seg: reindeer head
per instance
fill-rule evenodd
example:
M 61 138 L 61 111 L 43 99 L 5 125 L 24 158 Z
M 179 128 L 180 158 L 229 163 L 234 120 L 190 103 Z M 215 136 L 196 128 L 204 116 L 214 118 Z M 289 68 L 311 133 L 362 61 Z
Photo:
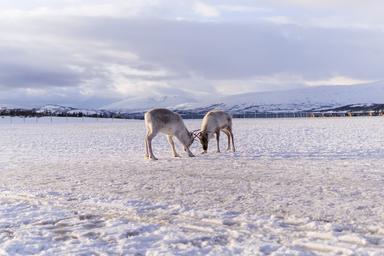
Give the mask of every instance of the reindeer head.
M 202 143 L 203 150 L 206 151 L 207 151 L 208 147 L 208 143 L 209 137 L 207 132 L 200 132 L 199 137 L 198 135 L 201 145 Z
M 195 138 L 195 136 L 194 132 L 189 132 L 189 141 L 187 145 L 185 145 L 189 148 L 193 143 Z
M 200 135 L 201 133 L 199 129 L 197 130 L 195 130 L 189 133 L 190 137 L 190 142 L 189 146 L 194 142 L 195 138 L 200 138 Z
M 186 150 L 193 144 L 194 140 L 196 137 L 195 132 L 197 131 L 189 132 L 187 131 L 189 136 L 188 137 L 186 140 L 186 143 L 184 145 L 184 151 L 188 151 Z

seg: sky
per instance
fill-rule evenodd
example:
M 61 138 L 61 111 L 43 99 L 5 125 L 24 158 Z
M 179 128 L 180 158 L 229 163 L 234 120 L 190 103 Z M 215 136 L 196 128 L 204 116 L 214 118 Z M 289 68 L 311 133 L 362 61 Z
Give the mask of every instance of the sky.
M 243 0 L 108 0 L 0 0 L 0 105 L 23 106 L 38 106 L 46 104 L 58 104 L 78 107 L 99 108 L 124 99 L 170 95 L 199 98 L 260 91 L 282 90 L 322 85 L 349 85 L 383 80 L 384 52 L 384 2 L 377 0 L 261 0 L 257 1 Z

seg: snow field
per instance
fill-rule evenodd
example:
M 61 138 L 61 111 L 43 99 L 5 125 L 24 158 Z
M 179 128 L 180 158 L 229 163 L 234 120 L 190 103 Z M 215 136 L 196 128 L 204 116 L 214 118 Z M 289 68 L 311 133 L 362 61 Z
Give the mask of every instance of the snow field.
M 215 153 L 215 141 L 211 141 L 208 155 L 200 155 L 201 148 L 196 141 L 191 150 L 198 156 L 189 159 L 178 144 L 182 158 L 174 158 L 164 136 L 154 138 L 153 147 L 159 161 L 144 160 L 143 140 L 145 131 L 143 121 L 122 120 L 112 121 L 16 123 L 0 122 L 0 254 L 23 255 L 37 254 L 48 255 L 68 253 L 78 255 L 98 254 L 103 255 L 180 255 L 205 254 L 218 255 L 311 255 L 315 254 L 370 255 L 384 255 L 384 202 L 383 198 L 384 170 L 384 118 L 373 117 L 369 118 L 267 119 L 234 120 L 234 135 L 238 152 Z M 187 120 L 186 124 L 191 130 L 199 127 L 199 120 Z M 221 136 L 221 149 L 226 149 L 226 135 Z

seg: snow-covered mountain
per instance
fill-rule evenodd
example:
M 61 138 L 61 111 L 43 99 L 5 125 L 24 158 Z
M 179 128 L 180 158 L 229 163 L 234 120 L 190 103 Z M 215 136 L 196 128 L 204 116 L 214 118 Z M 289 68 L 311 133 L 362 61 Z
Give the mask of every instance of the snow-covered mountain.
M 305 88 L 285 91 L 250 93 L 225 97 L 215 102 L 221 104 L 228 109 L 246 109 L 247 107 L 258 106 L 284 106 L 291 109 L 308 109 L 339 106 L 351 104 L 359 104 L 384 103 L 384 82 L 360 85 L 348 86 L 326 86 Z
M 236 111 L 285 112 L 295 111 L 318 110 L 328 109 L 353 104 L 361 104 L 366 105 L 374 103 L 384 103 L 384 82 L 378 82 L 374 83 L 349 86 L 328 86 L 310 87 L 299 89 L 281 91 L 277 91 L 250 93 L 228 96 L 217 99 L 213 101 L 203 102 L 191 108 L 194 108 L 218 104 L 218 107 L 236 112 Z
M 198 102 L 194 98 L 190 97 L 181 96 L 175 95 L 170 96 L 148 97 L 147 98 L 143 97 L 139 97 L 129 98 L 125 100 L 119 101 L 109 105 L 103 107 L 102 109 L 118 111 L 126 112 L 124 111 L 132 112 L 136 112 L 148 110 L 148 109 L 161 107 L 168 108 L 173 108 L 180 105 L 187 104 L 195 104 Z
M 117 102 L 106 107 L 109 110 L 117 110 L 127 112 L 144 111 L 156 107 L 165 107 L 178 110 L 187 111 L 194 111 L 202 112 L 215 107 L 235 112 L 251 111 L 266 112 L 287 112 L 317 110 L 329 109 L 354 104 L 361 104 L 366 105 L 374 103 L 380 104 L 384 102 L 384 82 L 377 82 L 373 83 L 348 86 L 322 86 L 282 91 L 259 92 L 217 97 L 215 96 L 203 99 L 199 101 L 181 96 L 167 96 L 156 98 L 135 98 Z
M 271 113 L 306 112 L 322 112 L 327 111 L 336 112 L 377 111 L 384 112 L 384 82 L 375 82 L 375 83 L 355 85 L 353 86 L 332 86 L 310 87 L 292 90 L 248 93 L 228 96 L 213 96 L 197 100 L 192 97 L 181 95 L 142 98 L 138 97 L 122 100 L 96 110 L 65 107 L 58 105 L 48 105 L 41 107 L 28 110 L 39 115 L 47 115 L 45 114 L 76 116 L 82 115 L 91 116 L 138 118 L 142 118 L 144 112 L 152 108 L 160 107 L 169 108 L 184 114 L 190 116 L 196 113 L 201 115 L 214 108 L 218 108 L 229 111 L 233 114 L 243 114 L 247 112 Z M 4 107 L 0 109 L 0 114 L 9 114 L 11 109 L 17 109 L 22 114 L 26 113 L 25 109 Z
M 0 114 L 6 114 L 12 111 L 16 116 L 18 112 L 22 115 L 35 115 L 39 116 L 50 115 L 55 115 L 62 116 L 60 115 L 77 116 L 81 115 L 84 116 L 103 116 L 108 117 L 112 116 L 113 112 L 106 110 L 90 109 L 82 108 L 78 108 L 53 104 L 49 104 L 40 107 L 30 108 L 10 106 L 4 106 L 0 105 Z
M 54 113 L 65 113 L 69 111 L 73 110 L 76 108 L 62 106 L 60 105 L 50 104 L 48 105 L 47 105 L 40 107 L 35 110 L 37 114 L 38 113 L 47 113 L 45 112 Z

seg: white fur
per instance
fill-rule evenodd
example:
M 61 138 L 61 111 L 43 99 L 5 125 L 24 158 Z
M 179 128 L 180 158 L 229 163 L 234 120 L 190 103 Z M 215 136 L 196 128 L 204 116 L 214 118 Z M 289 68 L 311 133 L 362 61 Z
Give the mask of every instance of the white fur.
M 184 123 L 182 119 L 178 114 L 166 109 L 155 109 L 148 111 L 145 115 L 145 124 L 147 131 L 145 139 L 145 146 L 146 150 L 145 157 L 150 159 L 157 160 L 153 153 L 152 146 L 152 140 L 159 132 L 167 135 L 168 141 L 172 148 L 173 156 L 178 157 L 180 156 L 176 151 L 174 142 L 172 137 L 174 136 L 182 143 L 189 156 L 192 157 L 194 156 L 189 148 L 193 141 L 193 134 L 189 132 Z
M 232 130 L 232 117 L 227 113 L 223 111 L 219 110 L 212 110 L 205 115 L 203 119 L 200 132 L 201 136 L 207 133 L 207 138 L 208 140 L 214 137 L 214 134 L 216 134 L 217 144 L 217 152 L 220 152 L 219 141 L 220 131 L 223 131 L 227 135 L 228 139 L 228 145 L 227 150 L 230 150 L 232 147 L 232 151 L 235 152 L 234 140 Z M 206 149 L 205 151 L 202 153 L 206 153 Z M 231 144 L 232 141 L 232 146 Z

